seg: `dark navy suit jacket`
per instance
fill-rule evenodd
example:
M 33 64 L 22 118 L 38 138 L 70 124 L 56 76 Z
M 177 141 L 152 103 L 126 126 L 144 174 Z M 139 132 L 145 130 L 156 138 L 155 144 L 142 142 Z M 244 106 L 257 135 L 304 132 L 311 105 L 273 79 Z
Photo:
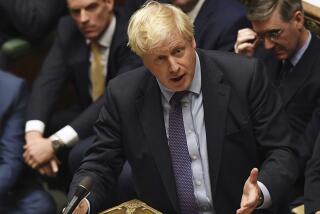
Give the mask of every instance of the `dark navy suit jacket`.
M 25 167 L 24 162 L 22 157 L 24 141 L 24 127 L 25 111 L 27 103 L 27 93 L 26 86 L 22 80 L 12 76 L 12 75 L 0 71 L 0 89 L 1 93 L 0 100 L 0 196 L 6 195 L 15 185 L 19 177 L 23 174 Z
M 25 112 L 28 98 L 26 85 L 23 80 L 13 76 L 11 74 L 0 71 L 0 154 L 0 213 L 35 213 L 46 213 L 51 214 L 55 213 L 55 207 L 54 203 L 47 193 L 43 191 L 42 187 L 38 181 L 34 172 L 25 165 L 22 155 L 23 151 L 24 139 Z
M 53 107 L 67 81 L 71 81 L 76 90 L 77 97 L 81 108 L 81 114 L 76 117 L 69 125 L 79 134 L 80 138 L 84 138 L 93 134 L 92 127 L 97 117 L 102 104 L 102 99 L 93 102 L 89 93 L 90 83 L 89 75 L 90 65 L 89 59 L 90 51 L 85 39 L 70 16 L 66 16 L 60 20 L 57 31 L 57 36 L 48 56 L 45 61 L 40 73 L 33 86 L 32 92 L 27 112 L 27 120 L 42 120 L 46 125 L 53 111 Z M 121 17 L 120 13 L 116 13 L 116 27 L 111 44 L 107 68 L 107 82 L 118 74 L 131 70 L 141 65 L 140 59 L 135 55 L 131 51 L 127 46 L 127 42 L 126 31 L 127 21 Z
M 231 51 L 234 49 L 233 47 L 237 37 L 237 33 L 239 29 L 245 28 L 251 26 L 250 22 L 246 18 L 246 10 L 244 6 L 239 1 L 233 0 L 205 0 L 205 1 L 198 14 L 194 22 L 195 30 L 195 37 L 198 48 L 209 50 L 218 50 Z M 143 4 L 146 0 L 131 0 L 124 3 L 128 14 L 131 14 Z M 170 3 L 170 0 L 160 0 L 160 2 L 166 3 Z
M 275 211 L 279 208 L 297 174 L 297 167 L 296 160 L 292 152 L 294 151 L 293 141 L 290 137 L 289 126 L 283 112 L 279 95 L 273 90 L 263 66 L 256 59 L 250 59 L 226 52 L 208 51 L 197 50 L 201 65 L 201 89 L 203 96 L 203 105 L 206 131 L 210 179 L 213 202 L 213 206 L 217 214 L 224 213 L 235 213 L 240 204 L 243 186 L 252 168 L 260 167 L 259 179 L 268 189 L 271 195 L 274 211 L 260 210 L 256 213 L 285 213 Z M 97 140 L 89 150 L 72 182 L 70 195 L 83 176 L 88 175 L 93 176 L 94 184 L 89 198 L 93 214 L 102 208 L 113 187 L 117 175 L 121 169 L 124 160 L 128 160 L 132 168 L 133 179 L 139 199 L 164 213 L 180 213 L 178 206 L 178 201 L 163 117 L 160 89 L 156 79 L 145 67 L 120 75 L 111 81 L 106 93 L 105 102 L 96 125 Z

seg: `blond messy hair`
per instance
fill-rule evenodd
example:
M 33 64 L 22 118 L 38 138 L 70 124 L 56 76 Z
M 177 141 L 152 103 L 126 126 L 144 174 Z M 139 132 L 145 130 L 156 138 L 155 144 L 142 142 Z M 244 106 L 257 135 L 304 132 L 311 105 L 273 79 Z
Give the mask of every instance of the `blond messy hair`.
M 129 40 L 128 44 L 133 52 L 140 56 L 141 56 L 151 50 L 158 47 L 175 33 L 179 33 L 188 41 L 192 41 L 194 37 L 193 30 L 193 24 L 190 18 L 183 12 L 178 8 L 172 5 L 168 4 L 162 4 L 158 2 L 154 1 L 149 1 L 141 7 L 142 8 L 135 12 L 130 19 L 128 29 L 128 36 Z

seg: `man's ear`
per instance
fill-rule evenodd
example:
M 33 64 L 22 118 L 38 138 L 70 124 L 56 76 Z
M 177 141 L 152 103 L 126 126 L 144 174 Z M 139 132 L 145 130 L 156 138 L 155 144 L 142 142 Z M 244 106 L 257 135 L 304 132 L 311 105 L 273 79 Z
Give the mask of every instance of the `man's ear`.
M 192 40 L 192 46 L 195 50 L 196 48 L 196 42 L 194 37 Z
M 304 14 L 303 12 L 298 10 L 299 11 L 294 12 L 293 16 L 293 20 L 295 24 L 296 27 L 300 30 L 304 28 Z

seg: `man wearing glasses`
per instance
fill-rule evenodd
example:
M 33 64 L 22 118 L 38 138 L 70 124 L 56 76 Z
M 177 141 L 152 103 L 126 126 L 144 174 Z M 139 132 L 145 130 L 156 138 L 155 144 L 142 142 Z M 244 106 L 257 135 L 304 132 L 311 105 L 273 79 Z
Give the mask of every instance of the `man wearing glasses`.
M 314 142 L 305 141 L 309 138 L 307 134 L 310 126 L 310 121 L 314 112 L 319 109 L 320 97 L 320 74 L 319 70 L 320 66 L 320 42 L 316 35 L 311 34 L 304 26 L 304 15 L 301 0 L 253 0 L 248 2 L 248 17 L 252 24 L 253 29 L 243 29 L 239 30 L 237 40 L 234 47 L 236 53 L 262 58 L 268 67 L 269 78 L 271 79 L 281 95 L 283 102 L 294 136 L 301 140 L 301 163 L 304 163 L 312 150 Z M 304 203 L 297 198 L 303 195 L 303 179 L 300 178 L 294 191 L 293 198 L 289 200 L 295 199 L 292 207 Z M 301 177 L 303 177 L 304 169 L 302 166 Z M 263 52 L 265 49 L 268 54 Z

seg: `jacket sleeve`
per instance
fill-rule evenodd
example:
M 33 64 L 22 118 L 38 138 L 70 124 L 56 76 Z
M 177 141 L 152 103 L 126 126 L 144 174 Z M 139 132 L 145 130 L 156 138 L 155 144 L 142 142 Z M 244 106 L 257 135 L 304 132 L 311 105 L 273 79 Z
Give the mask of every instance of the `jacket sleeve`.
M 15 92 L 14 96 L 9 106 L 7 106 L 7 111 L 1 121 L 2 125 L 0 139 L 0 197 L 1 197 L 8 193 L 14 185 L 25 167 L 24 162 L 22 157 L 24 141 L 24 126 L 25 112 L 27 101 L 27 89 L 26 85 L 21 82 L 18 88 L 14 90 Z

